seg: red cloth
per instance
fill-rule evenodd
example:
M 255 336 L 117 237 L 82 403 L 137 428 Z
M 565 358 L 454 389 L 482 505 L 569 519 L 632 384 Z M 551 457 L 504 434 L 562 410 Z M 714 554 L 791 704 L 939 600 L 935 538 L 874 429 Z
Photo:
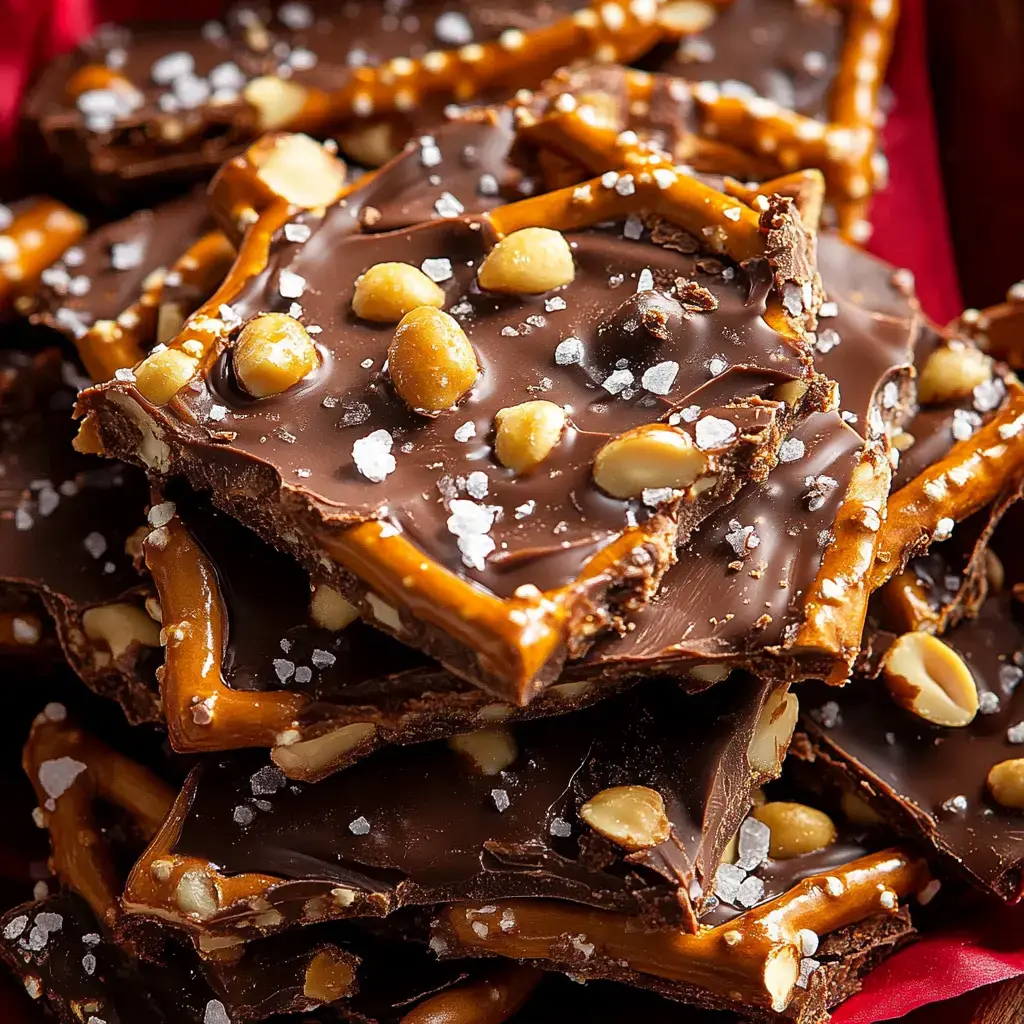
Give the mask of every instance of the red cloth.
M 961 308 L 944 205 L 925 57 L 924 0 L 904 0 L 901 27 L 888 79 L 896 99 L 884 135 L 890 166 L 890 185 L 874 202 L 871 250 L 890 261 L 913 270 L 924 308 L 941 324 L 954 317 Z M 986 916 L 963 931 L 928 936 L 881 966 L 866 979 L 863 992 L 836 1012 L 834 1024 L 868 1024 L 898 1017 L 916 1007 L 953 997 L 984 985 L 1024 974 L 1024 913 L 1009 908 Z M 20 98 L 30 75 L 40 62 L 67 48 L 102 21 L 165 13 L 181 18 L 215 14 L 222 5 L 213 0 L 178 0 L 158 5 L 139 0 L 0 0 L 0 164 L 9 166 L 16 159 L 10 139 Z M 23 998 L 0 980 L 0 1019 L 15 1024 L 30 1024 L 35 1015 Z M 15 855 L 10 863 L 22 863 Z

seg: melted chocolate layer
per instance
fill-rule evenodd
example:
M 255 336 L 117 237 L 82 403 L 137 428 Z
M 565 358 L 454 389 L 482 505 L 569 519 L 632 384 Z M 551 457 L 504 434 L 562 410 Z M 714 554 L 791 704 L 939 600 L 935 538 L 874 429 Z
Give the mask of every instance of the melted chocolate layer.
M 978 883 L 1013 901 L 1021 895 L 1021 812 L 1000 807 L 987 792 L 986 777 L 993 764 L 1023 755 L 1014 729 L 1024 718 L 1024 687 L 1016 686 L 1024 674 L 1020 665 L 1024 643 L 1019 608 L 1008 594 L 989 598 L 976 619 L 965 620 L 944 639 L 966 662 L 977 686 L 983 710 L 967 727 L 949 728 L 933 725 L 894 704 L 881 680 L 861 679 L 842 689 L 820 688 L 806 691 L 801 704 L 811 713 L 804 720 L 824 759 L 835 764 L 865 795 L 876 794 L 875 806 L 903 831 L 920 836 L 962 867 Z
M 678 45 L 664 44 L 639 63 L 645 68 L 675 75 L 689 80 L 716 82 L 738 95 L 765 97 L 788 109 L 822 120 L 829 120 L 829 93 L 836 75 L 844 34 L 843 17 L 832 4 L 806 4 L 795 0 L 736 0 L 716 8 L 717 16 L 703 32 L 686 36 Z

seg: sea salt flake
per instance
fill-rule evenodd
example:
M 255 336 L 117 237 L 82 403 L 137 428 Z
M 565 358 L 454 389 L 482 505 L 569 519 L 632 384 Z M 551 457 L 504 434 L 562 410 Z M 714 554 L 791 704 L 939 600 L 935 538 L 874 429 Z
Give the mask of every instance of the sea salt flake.
M 283 298 L 292 299 L 297 299 L 302 296 L 306 287 L 306 280 L 298 274 L 285 268 L 279 272 L 278 287 L 278 291 Z
M 246 805 L 237 805 L 233 810 L 232 818 L 235 823 L 243 827 L 250 825 L 255 820 L 255 813 L 252 808 Z
M 284 226 L 284 234 L 286 239 L 290 242 L 301 244 L 309 240 L 312 233 L 309 225 L 297 223 L 289 223 Z
M 799 967 L 799 975 L 795 985 L 802 989 L 807 989 L 811 975 L 820 967 L 820 962 L 810 957 L 805 957 L 801 959 Z
M 37 777 L 40 785 L 49 797 L 53 800 L 59 799 L 70 788 L 81 773 L 87 770 L 87 765 L 68 756 L 63 756 L 58 758 L 45 761 L 40 764 Z
M 654 282 L 653 275 L 650 269 L 646 268 L 639 274 L 636 292 L 638 293 L 650 292 L 654 290 Z
M 204 1013 L 203 1024 L 231 1024 L 230 1019 L 225 1006 L 220 1000 L 212 999 L 207 1002 Z
M 987 715 L 997 713 L 1000 709 L 1001 702 L 997 694 L 992 691 L 983 691 L 978 695 L 979 704 L 978 709 L 980 714 Z
M 436 283 L 441 283 L 450 279 L 453 275 L 452 265 L 450 259 L 446 258 L 429 258 L 422 261 L 421 265 L 421 269 L 426 276 Z
M 262 767 L 250 777 L 250 786 L 252 794 L 257 797 L 274 795 L 285 785 L 286 779 L 280 768 L 273 764 L 269 764 Z
M 631 371 L 624 369 L 619 369 L 613 371 L 602 383 L 602 387 L 612 395 L 618 395 L 635 383 L 635 379 L 634 375 Z
M 734 864 L 721 864 L 717 869 L 714 881 L 714 894 L 724 902 L 732 904 L 735 900 L 740 887 L 746 877 L 746 872 Z
M 567 838 L 571 836 L 572 832 L 572 828 L 570 823 L 560 817 L 554 817 L 549 826 L 549 831 L 551 835 L 562 838 Z
M 495 806 L 499 813 L 503 813 L 510 805 L 510 799 L 506 790 L 499 788 L 491 789 L 491 796 Z
M 556 346 L 554 356 L 556 364 L 560 366 L 578 364 L 582 362 L 584 352 L 583 343 L 580 338 L 570 337 L 563 340 Z
M 357 440 L 352 445 L 352 455 L 356 468 L 360 474 L 372 482 L 381 484 L 396 467 L 396 460 L 391 453 L 394 441 L 390 433 L 384 429 L 379 429 L 364 437 Z
M 1008 742 L 1015 745 L 1020 744 L 1024 744 L 1024 721 L 1022 721 L 1008 728 L 1006 733 Z
M 320 649 L 314 649 L 311 655 L 311 660 L 314 666 L 319 669 L 328 668 L 334 665 L 336 661 L 336 657 L 333 653 Z
M 779 448 L 778 455 L 780 463 L 789 463 L 797 461 L 805 456 L 805 446 L 802 440 L 794 437 L 790 437 L 783 441 Z
M 489 488 L 489 480 L 486 474 L 482 471 L 474 471 L 467 476 L 466 481 L 466 492 L 474 499 L 481 500 L 487 496 Z
M 765 888 L 763 880 L 751 874 L 741 884 L 738 888 L 735 898 L 736 905 L 745 908 L 750 908 L 756 905 L 763 899 Z
M 770 829 L 766 824 L 754 818 L 747 818 L 742 824 L 739 831 L 737 866 L 747 871 L 752 871 L 762 864 L 768 855 L 770 843 Z
M 371 827 L 369 822 L 364 816 L 360 816 L 349 823 L 348 828 L 355 835 L 365 835 L 369 833 Z
M 798 931 L 796 938 L 800 945 L 800 950 L 803 957 L 812 957 L 819 947 L 819 937 L 813 930 L 804 928 Z
M 738 520 L 730 520 L 729 529 L 725 535 L 725 540 L 739 558 L 743 558 L 751 551 L 758 547 L 760 543 L 760 539 L 755 530 L 754 526 L 743 526 Z
M 642 387 L 653 394 L 666 395 L 670 392 L 679 370 L 679 363 L 674 361 L 664 361 L 653 366 L 644 371 L 641 380 Z
M 272 665 L 275 673 L 279 681 L 283 684 L 294 676 L 296 667 L 294 662 L 286 659 L 273 659 Z
M 458 217 L 464 213 L 464 206 L 455 196 L 446 191 L 435 201 L 434 206 L 435 211 L 441 218 L 447 218 Z
M 936 542 L 945 541 L 951 537 L 955 526 L 955 521 L 950 517 L 941 517 L 938 522 L 932 538 Z
M 995 377 L 989 380 L 976 385 L 973 391 L 973 403 L 976 410 L 981 413 L 991 412 L 998 408 L 1002 403 L 1005 396 L 1005 386 L 1001 378 Z
M 565 310 L 567 306 L 566 300 L 560 296 L 553 296 L 545 299 L 545 311 L 549 313 L 557 311 Z
M 83 545 L 88 553 L 95 559 L 100 559 L 107 550 L 107 542 L 103 535 L 96 531 L 92 531 L 83 539 Z
M 698 447 L 702 450 L 713 450 L 726 447 L 736 438 L 737 432 L 736 426 L 730 421 L 709 415 L 704 417 L 697 422 L 695 428 L 695 439 Z

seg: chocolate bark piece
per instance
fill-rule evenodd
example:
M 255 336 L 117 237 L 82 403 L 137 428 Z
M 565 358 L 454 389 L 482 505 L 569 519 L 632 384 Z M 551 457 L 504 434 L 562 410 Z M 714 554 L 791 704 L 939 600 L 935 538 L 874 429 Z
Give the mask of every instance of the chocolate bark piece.
M 9 205 L 0 204 L 0 317 L 27 306 L 44 270 L 68 248 L 76 243 L 86 231 L 86 220 L 58 201 L 41 195 L 21 200 Z
M 827 1020 L 827 1009 L 856 989 L 856 977 L 913 935 L 909 914 L 898 902 L 918 892 L 928 879 L 926 863 L 907 851 L 890 848 L 803 878 L 787 891 L 728 922 L 689 936 L 668 930 L 647 931 L 627 915 L 545 899 L 495 901 L 486 906 L 462 903 L 441 909 L 435 923 L 432 944 L 443 956 L 505 956 L 580 978 L 616 980 L 703 1008 L 732 1009 L 755 1021 L 794 1021 L 809 1024 Z
M 53 62 L 29 96 L 24 113 L 42 147 L 76 186 L 108 203 L 123 201 L 123 191 L 155 191 L 203 178 L 263 131 L 290 128 L 323 134 L 335 129 L 350 137 L 357 159 L 386 150 L 421 107 L 434 119 L 441 103 L 487 95 L 511 95 L 517 88 L 534 86 L 560 65 L 595 55 L 631 61 L 660 37 L 653 4 L 636 5 L 620 0 L 601 5 L 574 0 L 520 4 L 513 11 L 494 3 L 429 3 L 405 21 L 371 0 L 351 4 L 338 1 L 321 4 L 269 3 L 234 5 L 223 21 L 105 27 L 72 54 Z M 383 142 L 374 138 L 374 130 L 387 132 Z
M 688 886 L 711 876 L 749 807 L 751 789 L 776 774 L 795 713 L 795 697 L 741 674 L 704 696 L 687 696 L 668 681 L 659 681 L 577 713 L 568 729 L 563 719 L 541 719 L 513 728 L 482 731 L 448 743 L 414 745 L 386 750 L 314 785 L 294 785 L 264 759 L 241 753 L 209 760 L 191 774 L 165 824 L 131 873 L 124 896 L 124 908 L 136 920 L 155 919 L 185 930 L 199 943 L 224 935 L 249 938 L 327 918 L 383 916 L 400 908 L 455 899 L 548 895 L 644 914 L 651 920 L 695 927 Z M 578 808 L 609 785 L 657 789 L 665 806 L 666 832 L 652 847 L 627 856 L 577 819 Z
M 107 380 L 118 369 L 131 366 L 141 360 L 155 344 L 166 342 L 180 329 L 185 317 L 209 297 L 233 261 L 233 250 L 215 230 L 204 188 L 96 229 L 41 273 L 41 286 L 30 304 L 31 320 L 58 330 L 75 344 L 88 373 L 96 380 Z
M 370 235 L 358 229 L 361 204 L 387 181 L 387 169 L 318 219 L 303 213 L 294 222 L 305 243 L 277 235 L 268 255 L 262 243 L 280 209 L 247 242 L 239 266 L 253 272 L 213 320 L 197 315 L 174 345 L 208 345 L 198 379 L 164 406 L 153 405 L 130 380 L 86 392 L 81 403 L 108 450 L 214 490 L 215 500 L 319 572 L 333 559 L 335 583 L 375 623 L 439 658 L 451 670 L 517 702 L 526 702 L 556 677 L 565 657 L 584 650 L 591 637 L 653 594 L 674 550 L 690 529 L 750 478 L 763 479 L 790 424 L 826 400 L 828 387 L 810 370 L 798 320 L 812 316 L 817 294 L 808 238 L 790 201 L 780 198 L 760 216 L 694 180 L 676 176 L 660 185 L 627 175 L 505 206 L 482 217 L 454 216 L 402 232 Z M 447 303 L 475 342 L 484 374 L 458 410 L 427 417 L 406 408 L 382 369 L 392 329 L 351 316 L 348 283 L 370 267 L 397 258 L 444 277 Z M 664 492 L 647 487 L 654 510 L 635 497 L 613 498 L 593 481 L 593 460 L 616 434 L 655 424 L 707 464 L 711 489 Z M 233 355 L 238 327 L 268 308 L 315 327 L 323 361 L 299 387 L 256 402 L 240 388 Z M 573 282 L 556 294 L 494 298 L 474 283 L 477 268 L 498 239 L 526 226 L 566 225 L 578 268 Z M 538 395 L 574 407 L 564 435 L 537 472 L 513 475 L 492 457 L 491 432 L 495 412 Z M 685 229 L 712 221 L 727 252 L 713 257 L 679 252 Z M 695 288 L 717 308 L 690 314 L 671 292 Z M 791 325 L 772 329 L 763 318 L 784 293 Z M 664 214 L 649 233 L 638 215 L 647 209 Z M 696 403 L 701 412 L 692 425 L 681 414 Z M 722 349 L 720 330 L 736 341 Z M 347 289 L 337 295 L 339 267 Z M 722 256 L 743 254 L 741 266 Z
M 145 478 L 134 468 L 76 453 L 70 445 L 75 431 L 71 415 L 78 383 L 77 371 L 54 348 L 33 356 L 11 350 L 3 354 L 10 397 L 0 418 L 0 461 L 3 483 L 0 493 L 0 587 L 7 602 L 13 602 L 15 638 L 39 636 L 32 608 L 42 606 L 55 625 L 60 642 L 73 669 L 95 692 L 119 701 L 131 721 L 156 721 L 160 716 L 153 673 L 159 661 L 158 626 L 143 609 L 145 599 L 152 591 L 135 567 L 126 546 L 137 526 L 148 495 Z
M 1001 806 L 989 792 L 985 780 L 994 764 L 1019 757 L 1020 720 L 1024 717 L 1024 688 L 1016 687 L 1023 673 L 1019 664 L 1024 637 L 1011 593 L 990 596 L 975 619 L 965 619 L 943 639 L 964 660 L 978 690 L 979 715 L 960 729 L 936 725 L 895 704 L 881 679 L 863 678 L 841 690 L 804 689 L 804 724 L 810 742 L 796 746 L 798 752 L 872 804 L 895 828 L 926 843 L 975 884 L 1013 903 L 1021 897 L 1020 811 Z

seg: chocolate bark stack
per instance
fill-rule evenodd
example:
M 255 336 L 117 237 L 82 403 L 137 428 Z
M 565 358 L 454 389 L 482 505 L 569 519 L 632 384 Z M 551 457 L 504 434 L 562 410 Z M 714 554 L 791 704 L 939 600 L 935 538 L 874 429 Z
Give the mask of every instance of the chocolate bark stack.
M 1012 306 L 940 330 L 921 315 L 911 277 L 864 253 L 866 201 L 882 182 L 877 101 L 896 17 L 895 4 L 572 2 L 503 5 L 326 3 L 237 6 L 220 23 L 109 29 L 48 69 L 25 105 L 30 138 L 61 167 L 55 190 L 94 211 L 91 224 L 55 199 L 29 199 L 5 208 L 0 253 L 9 338 L 0 387 L 5 492 L 0 641 L 31 672 L 65 659 L 87 686 L 170 739 L 143 764 L 110 741 L 104 715 L 43 699 L 23 753 L 59 886 L 3 916 L 0 953 L 60 1021 L 402 1021 L 542 1021 L 556 1003 L 587 1019 L 822 1022 L 878 960 L 914 937 L 911 913 L 952 876 L 1013 901 L 1021 894 L 1016 828 L 1024 796 L 1024 726 L 1015 719 L 1021 568 L 1010 538 L 1024 469 L 1024 405 Z M 953 749 L 959 776 L 949 781 L 934 765 Z

